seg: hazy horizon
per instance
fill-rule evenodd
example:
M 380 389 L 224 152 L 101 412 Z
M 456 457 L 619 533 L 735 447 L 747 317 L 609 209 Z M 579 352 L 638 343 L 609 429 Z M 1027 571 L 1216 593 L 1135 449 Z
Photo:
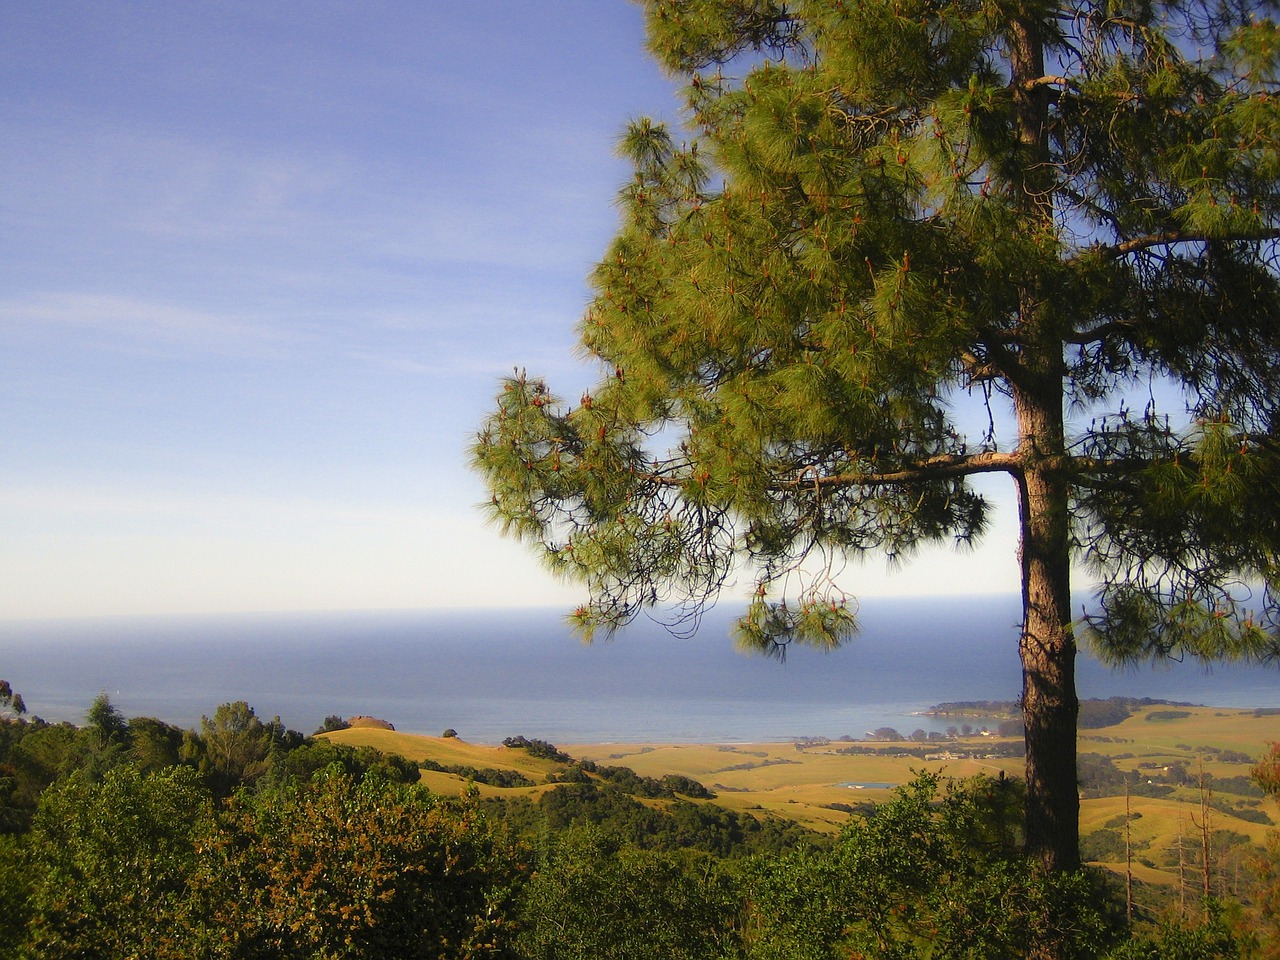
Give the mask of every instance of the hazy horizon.
M 41 717 L 81 722 L 94 696 L 105 691 L 127 716 L 146 715 L 192 727 L 224 701 L 245 700 L 263 717 L 279 715 L 293 728 L 310 732 L 328 715 L 373 714 L 405 731 L 435 734 L 451 726 L 470 739 L 511 736 L 617 738 L 621 733 L 708 742 L 749 727 L 752 737 L 837 736 L 908 723 L 914 712 L 942 702 L 1017 698 L 1022 683 L 1017 646 L 1017 596 L 880 600 L 863 605 L 863 633 L 835 653 L 796 648 L 786 661 L 738 653 L 727 632 L 731 609 L 712 610 L 694 638 L 674 637 L 652 621 L 641 621 L 612 641 L 585 645 L 575 638 L 556 609 L 236 615 L 0 623 L 0 673 Z M 1111 671 L 1085 655 L 1079 665 L 1080 696 L 1147 695 L 1219 706 L 1280 707 L 1274 669 L 1228 665 L 1206 671 L 1194 664 Z

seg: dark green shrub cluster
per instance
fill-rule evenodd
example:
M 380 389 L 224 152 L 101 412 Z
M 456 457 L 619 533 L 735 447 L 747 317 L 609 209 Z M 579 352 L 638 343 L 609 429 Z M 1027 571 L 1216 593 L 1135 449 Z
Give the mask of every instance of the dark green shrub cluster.
M 1077 759 L 1077 770 L 1082 796 L 1087 797 L 1113 796 L 1124 793 L 1127 788 L 1132 796 L 1161 797 L 1172 794 L 1175 786 L 1183 783 L 1182 772 L 1176 764 L 1157 773 L 1145 774 L 1140 771 L 1125 771 L 1116 766 L 1112 758 L 1102 754 L 1080 753 Z
M 502 788 L 526 787 L 534 785 L 534 781 L 517 771 L 492 768 L 477 768 L 467 765 L 442 764 L 428 758 L 420 761 L 418 766 L 422 769 L 456 775 L 475 782 Z
M 512 749 L 523 749 L 532 757 L 549 760 L 561 763 L 573 763 L 573 758 L 569 755 L 558 750 L 554 745 L 540 739 L 529 739 L 522 736 L 515 736 L 503 739 L 503 746 Z
M 921 775 L 865 821 L 851 821 L 830 851 L 803 850 L 756 864 L 749 886 L 752 903 L 769 905 L 752 925 L 751 956 L 776 960 L 816 960 L 840 956 L 887 958 L 1024 958 L 1038 951 L 1061 958 L 1097 958 L 1119 935 L 1106 891 L 1092 874 L 1043 875 L 1018 854 L 1022 786 L 1016 781 L 981 778 L 942 792 L 937 776 Z
M 1081 840 L 1081 859 L 1087 862 L 1122 862 L 1126 856 L 1124 838 L 1118 829 L 1104 828 L 1083 836 Z
M 603 765 L 590 761 L 578 761 L 579 768 L 613 784 L 628 794 L 652 798 L 673 798 L 680 795 L 696 799 L 713 799 L 715 794 L 698 781 L 685 776 L 672 774 L 657 778 L 641 776 L 628 767 Z
M 324 720 L 316 732 L 317 735 L 322 733 L 333 732 L 349 729 L 351 725 L 347 720 L 337 715 L 329 715 Z
M 237 959 L 330 957 L 368 958 L 510 956 L 506 899 L 523 867 L 502 842 L 461 803 L 446 801 L 419 788 L 370 774 L 356 780 L 337 763 L 305 782 L 293 781 L 254 791 L 242 790 L 221 805 L 189 766 L 146 774 L 128 763 L 108 771 L 100 781 L 79 772 L 46 791 L 20 856 L 26 879 L 25 922 L 7 955 L 24 958 L 131 957 Z

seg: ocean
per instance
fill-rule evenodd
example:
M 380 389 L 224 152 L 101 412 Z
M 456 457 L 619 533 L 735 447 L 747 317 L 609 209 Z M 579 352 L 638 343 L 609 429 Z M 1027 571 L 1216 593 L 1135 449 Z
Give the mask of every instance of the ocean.
M 1016 699 L 1021 686 L 1016 644 L 1019 615 L 1016 596 L 863 601 L 860 636 L 832 654 L 797 648 L 784 661 L 736 653 L 727 633 L 732 611 L 710 610 L 696 635 L 682 640 L 653 621 L 640 620 L 610 641 L 585 645 L 572 636 L 559 610 L 399 611 L 0 622 L 0 676 L 22 695 L 32 715 L 81 723 L 93 698 L 104 691 L 125 716 L 151 716 L 194 728 L 222 702 L 246 700 L 263 719 L 278 716 L 290 727 L 310 734 L 330 715 L 380 717 L 403 731 L 436 735 L 451 727 L 466 741 L 493 744 L 516 734 L 560 744 L 622 742 L 762 742 L 804 737 L 859 737 L 876 728 L 943 730 L 955 721 L 918 715 L 940 701 Z M 1125 695 L 1230 707 L 1280 707 L 1280 672 L 1273 668 L 1221 665 L 1209 670 L 1192 663 L 1114 671 L 1083 655 L 1077 673 L 1083 698 Z

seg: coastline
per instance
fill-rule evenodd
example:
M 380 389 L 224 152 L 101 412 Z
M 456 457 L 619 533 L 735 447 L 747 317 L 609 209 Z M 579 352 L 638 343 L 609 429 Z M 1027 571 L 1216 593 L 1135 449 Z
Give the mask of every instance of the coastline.
M 190 729 L 224 702 L 245 701 L 263 718 L 278 716 L 288 727 L 310 733 L 328 716 L 370 714 L 428 736 L 452 728 L 477 742 L 497 743 L 516 734 L 558 742 L 787 743 L 802 737 L 856 738 L 882 727 L 940 733 L 964 720 L 925 713 L 947 702 L 1012 701 L 1021 687 L 1009 597 L 900 602 L 865 601 L 861 636 L 834 653 L 795 650 L 785 663 L 737 654 L 727 634 L 732 611 L 713 610 L 692 639 L 673 638 L 661 625 L 642 620 L 608 643 L 585 646 L 573 637 L 557 611 L 402 612 L 147 619 L 0 625 L 0 675 L 24 696 L 31 714 L 80 724 L 93 698 L 105 690 L 125 716 L 150 716 Z M 1280 707 L 1275 670 L 1229 664 L 1207 672 L 1192 664 L 1114 672 L 1083 656 L 1077 674 L 1084 699 L 1126 695 L 1223 707 Z

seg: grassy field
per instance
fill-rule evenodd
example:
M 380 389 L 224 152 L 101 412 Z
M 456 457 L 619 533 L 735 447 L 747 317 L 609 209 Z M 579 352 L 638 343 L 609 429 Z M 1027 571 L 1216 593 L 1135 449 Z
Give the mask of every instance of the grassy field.
M 1278 812 L 1272 802 L 1238 792 L 1253 763 L 1280 737 L 1280 716 L 1257 716 L 1254 711 L 1201 707 L 1144 707 L 1120 724 L 1082 732 L 1078 752 L 1095 766 L 1102 757 L 1120 771 L 1138 771 L 1164 796 L 1132 796 L 1129 801 L 1129 825 L 1137 878 L 1149 883 L 1177 883 L 1180 834 L 1184 865 L 1201 844 L 1202 801 L 1210 800 L 1209 829 L 1225 857 L 1228 839 L 1262 842 Z M 819 831 L 833 832 L 849 818 L 848 808 L 890 798 L 893 788 L 925 770 L 960 779 L 981 773 L 1020 776 L 1022 760 L 995 756 L 1011 741 L 977 736 L 928 745 L 928 758 L 904 754 L 921 744 L 875 745 L 890 751 L 876 756 L 841 752 L 862 745 L 838 741 L 808 744 L 776 743 L 718 745 L 664 744 L 558 744 L 559 749 L 580 760 L 627 767 L 646 777 L 680 774 L 697 780 L 717 793 L 716 803 L 734 810 L 782 816 Z M 340 743 L 371 746 L 418 761 L 429 759 L 441 765 L 518 771 L 538 785 L 506 789 L 479 786 L 482 795 L 535 796 L 552 787 L 545 780 L 563 764 L 530 756 L 525 750 L 468 744 L 456 738 L 432 738 L 372 728 L 356 728 L 326 735 Z M 1087 796 L 1082 802 L 1081 835 L 1123 831 L 1126 801 L 1123 795 Z M 423 783 L 435 792 L 455 793 L 466 787 L 466 777 L 424 770 Z M 1115 869 L 1123 869 L 1123 855 L 1100 861 Z M 1200 789 L 1202 772 L 1210 790 Z

